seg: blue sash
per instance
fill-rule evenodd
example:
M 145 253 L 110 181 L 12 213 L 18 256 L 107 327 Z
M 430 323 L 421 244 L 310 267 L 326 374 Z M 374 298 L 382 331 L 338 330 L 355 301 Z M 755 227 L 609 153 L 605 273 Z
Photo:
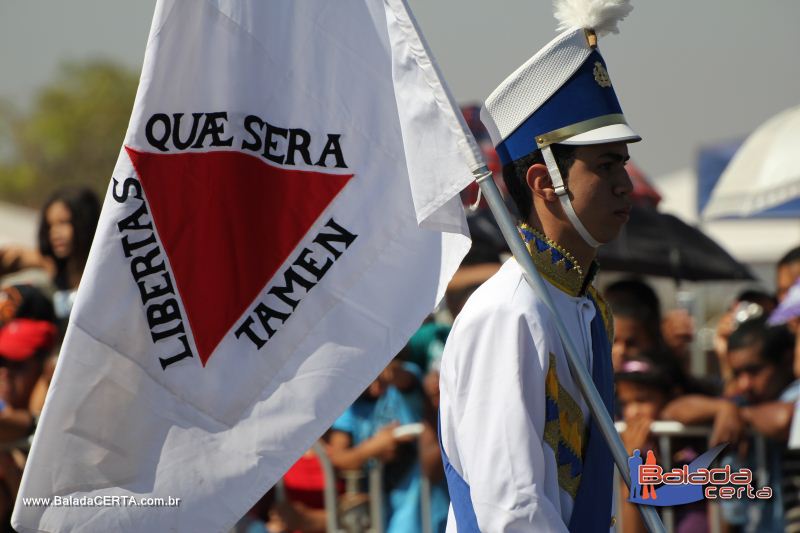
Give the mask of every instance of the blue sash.
M 610 528 L 612 504 L 614 464 L 611 452 L 592 416 L 587 433 L 588 440 L 583 457 L 583 470 L 568 529 L 574 533 L 604 531 Z M 596 314 L 591 324 L 591 331 L 593 355 L 592 379 L 611 417 L 613 412 L 614 383 L 611 361 L 611 347 L 598 303 L 593 300 L 596 310 Z
M 438 437 L 449 494 L 457 526 L 458 533 L 480 533 L 470 495 L 470 487 L 452 466 L 444 449 L 441 438 L 441 426 L 440 419 L 437 423 L 438 427 Z

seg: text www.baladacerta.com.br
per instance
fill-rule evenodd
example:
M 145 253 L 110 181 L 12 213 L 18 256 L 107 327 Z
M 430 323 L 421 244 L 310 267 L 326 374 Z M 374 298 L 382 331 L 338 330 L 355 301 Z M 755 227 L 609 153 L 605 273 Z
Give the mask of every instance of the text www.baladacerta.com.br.
M 71 497 L 67 496 L 41 497 L 23 497 L 23 505 L 31 507 L 179 507 L 182 498 L 172 497 L 146 497 L 126 495 L 99 495 L 92 496 Z

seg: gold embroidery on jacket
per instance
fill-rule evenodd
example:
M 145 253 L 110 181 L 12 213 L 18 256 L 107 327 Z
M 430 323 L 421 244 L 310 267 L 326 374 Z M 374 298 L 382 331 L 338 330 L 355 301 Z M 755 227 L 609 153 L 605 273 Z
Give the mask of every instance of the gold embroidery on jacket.
M 585 436 L 584 418 L 580 407 L 559 382 L 557 373 L 555 356 L 551 353 L 549 357 L 549 367 L 545 381 L 545 393 L 546 397 L 544 439 L 554 452 L 558 471 L 558 485 L 575 499 L 581 478 Z

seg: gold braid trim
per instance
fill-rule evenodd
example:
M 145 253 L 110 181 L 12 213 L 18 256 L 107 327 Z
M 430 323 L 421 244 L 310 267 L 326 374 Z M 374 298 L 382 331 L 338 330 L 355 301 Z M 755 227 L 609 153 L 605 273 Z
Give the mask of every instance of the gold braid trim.
M 557 466 L 559 486 L 575 499 L 582 474 L 572 476 L 572 463 L 561 464 L 568 459 L 560 456 L 560 444 L 568 449 L 578 461 L 582 462 L 585 440 L 584 416 L 579 406 L 558 380 L 555 356 L 551 353 L 549 357 L 549 366 L 545 382 L 546 400 L 555 403 L 557 411 L 557 419 L 546 420 L 544 430 L 544 440 L 554 452 Z
M 580 296 L 584 290 L 585 272 L 569 251 L 566 250 L 534 228 L 524 222 L 518 227 L 537 269 L 544 278 L 553 285 L 573 297 Z M 549 247 L 541 251 L 537 247 L 534 239 L 529 237 L 526 232 L 533 235 Z M 562 258 L 553 262 L 553 250 L 561 254 Z M 567 270 L 567 260 L 574 266 Z
M 614 326 L 613 315 L 610 307 L 607 302 L 600 293 L 594 286 L 589 286 L 587 291 L 596 303 L 601 315 L 608 337 L 609 343 L 613 345 L 614 337 Z

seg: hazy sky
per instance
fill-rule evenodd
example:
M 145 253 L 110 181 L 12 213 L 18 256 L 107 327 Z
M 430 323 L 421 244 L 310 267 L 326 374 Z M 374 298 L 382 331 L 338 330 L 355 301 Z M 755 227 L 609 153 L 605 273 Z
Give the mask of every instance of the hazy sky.
M 800 0 L 634 0 L 634 11 L 620 26 L 621 34 L 602 37 L 600 45 L 627 118 L 645 140 L 631 149 L 634 159 L 653 177 L 693 164 L 698 146 L 743 136 L 773 114 L 800 103 L 800 64 L 797 29 L 800 18 Z M 30 101 L 30 93 L 53 76 L 62 60 L 107 56 L 139 70 L 155 0 L 0 0 L 0 95 L 21 106 Z M 453 93 L 460 102 L 481 101 L 507 75 L 556 35 L 551 3 L 545 0 L 408 0 Z

